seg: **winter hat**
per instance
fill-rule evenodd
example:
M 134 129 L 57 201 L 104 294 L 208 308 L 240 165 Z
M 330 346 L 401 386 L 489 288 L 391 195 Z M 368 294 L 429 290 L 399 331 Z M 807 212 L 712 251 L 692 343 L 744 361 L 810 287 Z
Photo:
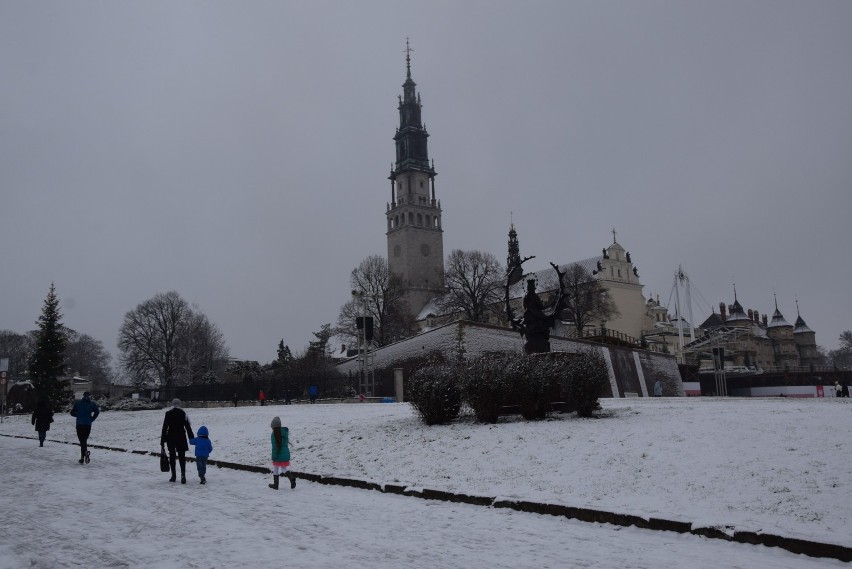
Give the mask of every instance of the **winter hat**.
M 202 425 L 198 430 L 197 432 L 198 436 L 208 436 L 208 431 L 207 427 Z
M 271 422 L 271 426 L 272 428 L 281 427 L 281 422 L 280 418 L 276 416 L 276 417 L 273 418 Z
M 83 397 L 86 398 L 88 398 L 92 395 L 87 391 L 83 393 Z
M 175 407 L 179 407 L 181 406 L 181 402 L 180 399 L 176 398 L 174 398 L 171 403 L 172 406 Z

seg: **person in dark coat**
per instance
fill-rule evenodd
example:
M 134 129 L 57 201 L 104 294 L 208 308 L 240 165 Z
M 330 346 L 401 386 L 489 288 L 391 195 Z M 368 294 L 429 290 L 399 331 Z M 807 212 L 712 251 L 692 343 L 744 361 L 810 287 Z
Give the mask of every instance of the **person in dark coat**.
M 38 432 L 39 438 L 39 446 L 43 447 L 46 436 L 46 432 L 50 429 L 50 425 L 53 421 L 53 412 L 47 399 L 42 397 L 37 403 L 36 407 L 32 415 L 31 423 L 35 426 L 35 430 Z
M 181 401 L 176 398 L 171 401 L 172 407 L 165 415 L 161 436 L 161 448 L 167 445 L 171 470 L 170 482 L 176 482 L 176 456 L 180 466 L 182 484 L 186 484 L 185 469 L 185 454 L 188 449 L 188 439 L 195 438 L 188 418 L 185 412 L 181 407 Z
M 75 402 L 70 412 L 70 414 L 76 418 L 76 429 L 81 451 L 81 456 L 79 463 L 81 464 L 90 462 L 90 454 L 87 448 L 87 441 L 91 431 L 92 424 L 99 414 L 99 409 L 96 403 L 91 400 L 91 394 L 88 392 L 84 392 L 82 398 Z

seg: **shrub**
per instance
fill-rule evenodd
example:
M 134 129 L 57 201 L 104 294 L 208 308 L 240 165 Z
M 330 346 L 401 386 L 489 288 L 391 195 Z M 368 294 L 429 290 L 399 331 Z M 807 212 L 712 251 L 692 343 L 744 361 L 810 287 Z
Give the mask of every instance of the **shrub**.
M 420 368 L 414 371 L 407 384 L 408 400 L 418 413 L 425 424 L 429 425 L 450 423 L 458 416 L 461 406 L 462 400 L 455 366 L 445 363 L 435 363 Z
M 515 398 L 519 403 L 520 412 L 524 419 L 531 420 L 543 420 L 551 409 L 551 403 L 559 398 L 559 379 L 564 373 L 557 353 L 521 355 L 513 362 L 507 366 L 507 372 L 511 380 L 513 387 L 512 391 Z
M 493 353 L 485 353 L 475 359 L 466 361 L 460 368 L 460 376 L 461 390 L 464 400 L 473 411 L 477 421 L 483 423 L 497 423 L 499 412 L 501 407 L 511 401 L 513 384 L 511 380 L 512 364 L 519 356 L 515 354 Z
M 589 350 L 569 355 L 564 361 L 564 370 L 561 374 L 561 383 L 564 396 L 570 408 L 577 411 L 578 416 L 585 417 L 591 417 L 594 411 L 600 409 L 599 400 L 600 395 L 609 380 L 606 364 L 602 355 L 596 350 Z

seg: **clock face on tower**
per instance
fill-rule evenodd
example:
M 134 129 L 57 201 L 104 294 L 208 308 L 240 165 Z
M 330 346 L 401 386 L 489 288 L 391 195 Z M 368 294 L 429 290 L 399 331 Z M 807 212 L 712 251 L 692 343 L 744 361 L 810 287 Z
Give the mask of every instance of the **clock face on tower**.
M 420 248 L 420 251 L 423 256 L 429 256 L 430 252 L 430 247 L 426 244 L 422 244 Z
M 396 245 L 394 248 L 393 253 L 395 257 L 399 257 L 401 254 L 401 247 L 400 245 Z

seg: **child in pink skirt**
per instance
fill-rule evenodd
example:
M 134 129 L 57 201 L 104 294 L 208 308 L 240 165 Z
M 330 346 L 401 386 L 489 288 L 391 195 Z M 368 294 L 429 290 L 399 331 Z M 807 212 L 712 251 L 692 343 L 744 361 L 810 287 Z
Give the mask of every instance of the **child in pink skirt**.
M 278 489 L 280 475 L 286 476 L 289 480 L 291 489 L 296 487 L 296 478 L 294 474 L 289 471 L 290 463 L 290 456 L 289 429 L 286 427 L 282 427 L 280 418 L 276 416 L 271 423 L 272 433 L 271 437 L 272 453 L 272 463 L 273 483 L 268 485 L 272 489 Z

